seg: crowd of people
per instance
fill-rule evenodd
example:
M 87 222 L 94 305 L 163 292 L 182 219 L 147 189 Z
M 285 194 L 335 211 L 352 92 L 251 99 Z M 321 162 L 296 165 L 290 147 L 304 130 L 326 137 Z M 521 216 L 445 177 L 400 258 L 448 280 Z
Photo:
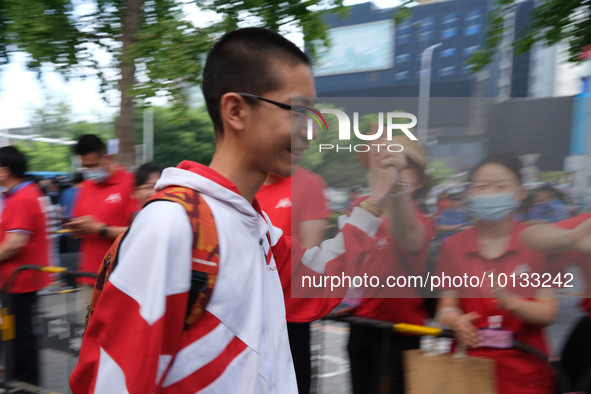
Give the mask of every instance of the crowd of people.
M 80 155 L 83 167 L 71 179 L 62 175 L 46 178 L 27 173 L 27 159 L 15 146 L 0 147 L 0 165 L 5 174 L 0 176 L 5 190 L 2 196 L 2 239 L 0 245 L 0 282 L 2 290 L 10 295 L 9 299 L 15 316 L 16 340 L 13 355 L 14 374 L 17 379 L 26 383 L 39 384 L 39 361 L 36 333 L 34 329 L 34 318 L 37 302 L 37 292 L 50 284 L 50 275 L 31 270 L 15 273 L 21 265 L 35 265 L 39 266 L 62 265 L 59 258 L 68 252 L 80 257 L 70 269 L 92 273 L 96 273 L 103 257 L 115 237 L 127 229 L 134 215 L 154 192 L 154 187 L 163 169 L 155 163 L 145 163 L 137 168 L 134 175 L 115 163 L 113 155 L 107 155 L 106 146 L 100 138 L 94 135 L 84 135 L 77 142 L 74 152 Z M 90 277 L 80 277 L 78 286 L 81 293 L 79 309 L 86 311 L 93 292 L 94 280 Z
M 302 288 L 303 276 L 319 278 L 340 273 L 380 277 L 438 274 L 483 276 L 487 274 L 558 273 L 570 264 L 578 264 L 591 282 L 591 215 L 572 216 L 557 192 L 548 185 L 530 192 L 522 186 L 519 158 L 504 154 L 490 155 L 473 169 L 468 184 L 448 190 L 440 199 L 436 213 L 426 211 L 422 204 L 428 191 L 428 154 L 421 145 L 404 137 L 393 137 L 403 152 L 373 151 L 357 156 L 368 171 L 368 196 L 357 185 L 349 207 L 339 219 L 337 235 L 327 241 L 326 232 L 331 212 L 323 190 L 327 187 L 320 176 L 296 165 L 308 144 L 305 117 L 315 93 L 309 59 L 295 44 L 266 29 L 247 28 L 228 33 L 213 46 L 204 66 L 202 89 L 216 133 L 216 151 L 209 166 L 189 161 L 164 170 L 152 162 L 136 168 L 135 177 L 119 164 L 97 135 L 83 135 L 74 147 L 81 160 L 80 178 L 64 191 L 52 179 L 35 184 L 25 178 L 26 160 L 15 147 L 0 148 L 0 185 L 7 189 L 0 229 L 0 271 L 4 279 L 20 264 L 50 265 L 50 243 L 45 233 L 48 208 L 39 202 L 44 190 L 50 205 L 59 205 L 60 225 L 67 233 L 55 244 L 70 251 L 72 239 L 80 240 L 78 270 L 96 273 L 107 251 L 118 237 L 117 267 L 110 275 L 87 326 L 77 366 L 69 379 L 72 393 L 157 392 L 310 393 L 311 384 L 310 323 L 331 313 L 351 289 Z M 550 357 L 543 330 L 558 318 L 557 286 L 513 288 L 493 285 L 469 289 L 443 285 L 438 287 L 439 298 L 433 304 L 418 287 L 395 293 L 368 287 L 359 289 L 352 313 L 360 318 L 425 325 L 430 317 L 455 333 L 454 350 L 494 360 L 498 393 L 535 394 L 555 392 L 556 380 L 539 358 L 516 349 L 482 346 L 483 330 L 498 329 Z M 420 348 L 419 336 L 390 333 L 388 354 L 384 357 L 383 337 L 376 327 L 352 325 L 348 344 L 353 393 L 376 393 L 383 389 L 382 363 L 386 362 L 391 394 L 405 392 L 404 350 Z M 33 271 L 21 275 L 8 291 L 15 294 L 17 322 L 17 378 L 38 384 L 38 361 L 31 321 L 38 291 L 49 283 L 47 277 Z M 575 389 L 591 393 L 591 304 L 583 300 L 584 312 L 562 354 L 563 365 Z M 94 280 L 79 278 L 84 306 L 91 303 Z M 194 274 L 204 274 L 206 286 L 195 291 Z M 206 298 L 192 320 L 188 319 L 198 298 Z M 177 195 L 179 203 L 168 201 L 165 193 Z

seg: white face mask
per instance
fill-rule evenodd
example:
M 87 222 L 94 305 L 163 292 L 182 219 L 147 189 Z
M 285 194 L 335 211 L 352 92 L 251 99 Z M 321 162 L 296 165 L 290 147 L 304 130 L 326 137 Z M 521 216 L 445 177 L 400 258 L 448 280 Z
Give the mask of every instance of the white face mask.
M 483 221 L 491 222 L 500 220 L 509 215 L 515 212 L 520 203 L 516 200 L 517 192 L 507 192 L 503 193 L 486 194 L 469 196 L 468 199 L 468 204 L 470 209 L 476 218 Z
M 109 173 L 105 171 L 102 167 L 98 167 L 96 168 L 84 169 L 82 172 L 82 177 L 86 180 L 88 180 L 93 181 L 97 183 L 101 183 L 105 181 L 109 178 Z

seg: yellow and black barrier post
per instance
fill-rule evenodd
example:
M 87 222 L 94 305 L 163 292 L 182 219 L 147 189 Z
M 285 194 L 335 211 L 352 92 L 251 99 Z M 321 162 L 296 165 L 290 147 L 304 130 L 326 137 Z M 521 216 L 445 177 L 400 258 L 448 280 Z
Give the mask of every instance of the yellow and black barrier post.
M 422 336 L 430 336 L 444 338 L 454 338 L 454 334 L 451 330 L 434 327 L 403 323 L 390 322 L 353 316 L 348 311 L 344 311 L 327 315 L 324 319 L 345 322 L 351 324 L 359 325 L 381 329 L 390 332 L 395 332 L 400 334 Z

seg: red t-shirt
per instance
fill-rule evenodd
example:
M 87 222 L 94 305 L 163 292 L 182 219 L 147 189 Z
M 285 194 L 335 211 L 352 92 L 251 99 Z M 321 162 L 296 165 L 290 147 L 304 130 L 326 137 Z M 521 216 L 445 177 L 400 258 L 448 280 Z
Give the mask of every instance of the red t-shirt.
M 390 225 L 388 220 L 383 221 L 375 237 L 375 246 L 364 263 L 361 272 L 369 277 L 374 276 L 379 277 L 382 284 L 389 276 L 406 277 L 425 274 L 429 255 L 429 244 L 435 233 L 434 221 L 420 212 L 419 208 L 415 207 L 415 219 L 423 228 L 425 232 L 425 241 L 421 250 L 414 252 L 410 252 L 402 245 L 394 240 L 389 229 Z M 362 289 L 364 296 L 363 301 L 356 307 L 354 315 L 361 317 L 392 322 L 424 325 L 427 315 L 424 305 L 424 299 L 418 297 L 419 295 L 413 287 L 402 289 L 398 288 L 379 287 Z M 355 206 L 359 204 L 365 196 L 352 204 Z
M 437 213 L 439 213 L 447 209 L 451 206 L 451 201 L 449 198 L 445 197 L 446 198 L 441 198 L 437 200 L 436 205 L 437 209 Z
M 561 268 L 565 266 L 574 264 L 579 266 L 583 275 L 586 289 L 586 294 L 588 297 L 591 292 L 591 256 L 578 252 L 573 251 L 564 254 L 564 257 L 561 262 Z M 570 219 L 555 223 L 554 225 L 567 229 L 572 229 L 576 227 L 584 221 L 591 218 L 591 213 L 586 213 Z M 584 298 L 581 302 L 581 306 L 588 318 L 591 318 L 591 298 Z
M 273 225 L 283 230 L 284 234 L 288 236 L 292 235 L 296 240 L 301 241 L 301 236 L 299 232 L 299 224 L 311 220 L 329 218 L 330 212 L 327 207 L 327 202 L 323 192 L 326 186 L 324 181 L 320 176 L 298 166 L 292 177 L 278 178 L 274 183 L 262 186 L 258 192 L 256 197 L 262 209 L 269 217 Z M 292 298 L 290 292 L 284 287 L 287 321 L 292 322 L 304 322 L 299 317 L 299 313 L 306 308 L 318 309 L 315 304 L 327 302 L 323 299 L 307 298 Z
M 480 255 L 478 240 L 478 225 L 450 237 L 442 243 L 437 273 L 452 276 L 475 275 L 479 277 L 488 270 L 498 274 L 503 273 L 507 275 L 531 272 L 543 273 L 545 268 L 545 256 L 529 248 L 519 241 L 519 233 L 528 226 L 515 222 L 512 229 L 511 238 L 507 249 L 499 258 L 487 259 Z M 515 349 L 474 348 L 468 351 L 470 355 L 490 358 L 496 361 L 498 393 L 553 393 L 554 385 L 549 366 L 534 356 Z M 488 328 L 488 317 L 500 315 L 503 319 L 502 324 L 503 329 L 512 331 L 515 339 L 531 345 L 545 354 L 547 350 L 544 336 L 543 328 L 526 323 L 509 312 L 498 307 L 489 287 L 485 285 L 481 288 L 467 290 L 455 288 L 460 296 L 465 295 L 483 298 L 459 298 L 459 308 L 465 313 L 476 312 L 481 316 L 473 324 L 478 328 Z M 529 288 L 511 288 L 511 292 L 526 298 L 533 298 L 536 290 Z M 441 289 L 451 289 L 446 285 Z
M 49 266 L 48 231 L 47 217 L 42 206 L 45 198 L 35 183 L 30 182 L 18 186 L 13 192 L 8 194 L 2 214 L 2 221 L 0 225 L 2 242 L 7 233 L 13 231 L 22 231 L 30 234 L 29 241 L 19 253 L 10 259 L 0 262 L 1 287 L 4 283 L 19 266 L 31 264 L 42 266 Z M 14 293 L 23 293 L 37 291 L 49 284 L 48 275 L 31 270 L 27 270 L 18 274 L 15 280 L 9 287 L 8 291 Z
M 327 188 L 324 180 L 318 175 L 313 173 L 306 169 L 297 167 L 292 177 L 278 178 L 275 183 L 263 185 L 256 195 L 257 200 L 274 225 L 282 229 L 285 235 L 292 236 L 300 242 L 299 225 L 306 221 L 318 219 L 327 219 L 331 216 L 323 190 Z
M 82 182 L 74 211 L 74 216 L 79 217 L 89 215 L 93 217 L 98 221 L 105 223 L 110 226 L 126 226 L 130 225 L 133 214 L 138 208 L 138 202 L 133 198 L 134 176 L 119 167 L 109 179 L 101 183 L 86 180 Z M 96 273 L 104 256 L 113 242 L 97 234 L 84 235 L 81 244 L 81 259 L 79 263 L 79 270 Z M 80 278 L 80 282 L 94 285 L 94 278 Z

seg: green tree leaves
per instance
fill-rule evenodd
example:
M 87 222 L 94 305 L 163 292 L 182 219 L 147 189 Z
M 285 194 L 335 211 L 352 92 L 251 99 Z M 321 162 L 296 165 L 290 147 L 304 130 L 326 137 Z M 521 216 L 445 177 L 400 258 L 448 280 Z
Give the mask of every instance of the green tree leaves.
M 302 30 L 306 42 L 312 43 L 308 49 L 314 56 L 316 39 L 327 44 L 326 27 L 322 18 L 326 9 L 336 7 L 337 11 L 343 11 L 342 0 L 150 0 L 95 0 L 82 2 L 78 0 L 1 0 L 0 5 L 0 65 L 9 62 L 9 52 L 24 51 L 30 55 L 29 68 L 40 72 L 42 63 L 50 63 L 66 77 L 94 74 L 100 78 L 103 93 L 116 88 L 120 93 L 120 113 L 116 125 L 116 134 L 119 139 L 122 163 L 132 165 L 135 152 L 134 105 L 152 97 L 166 97 L 176 110 L 187 109 L 187 97 L 189 89 L 199 84 L 203 59 L 212 44 L 221 34 L 241 26 L 261 26 L 284 32 Z M 197 27 L 190 23 L 183 7 L 191 2 L 202 9 L 217 12 L 221 20 L 206 27 Z M 110 56 L 110 62 L 97 58 L 94 54 L 102 52 Z
M 68 146 L 51 144 L 42 142 L 31 142 L 21 141 L 16 144 L 26 157 L 28 165 L 28 171 L 46 171 L 67 172 L 71 172 L 70 155 L 70 149 Z
M 154 110 L 154 161 L 164 166 L 176 166 L 181 160 L 189 160 L 208 165 L 212 158 L 215 147 L 213 126 L 205 109 L 203 108 L 192 110 L 187 113 L 186 119 L 181 125 L 174 121 L 175 112 L 166 108 L 156 107 Z
M 565 41 L 569 47 L 569 62 L 580 62 L 583 48 L 591 44 L 591 2 L 587 0 L 547 0 L 540 2 L 533 11 L 531 24 L 522 32 L 516 32 L 519 38 L 514 44 L 517 54 L 523 53 L 531 49 L 535 43 L 543 43 L 550 46 Z M 504 31 L 504 18 L 516 5 L 518 1 L 514 0 L 496 0 L 494 9 L 489 13 L 487 35 L 483 49 L 474 53 L 469 62 L 475 66 L 473 70 L 477 71 L 491 62 L 496 51 L 501 42 Z

